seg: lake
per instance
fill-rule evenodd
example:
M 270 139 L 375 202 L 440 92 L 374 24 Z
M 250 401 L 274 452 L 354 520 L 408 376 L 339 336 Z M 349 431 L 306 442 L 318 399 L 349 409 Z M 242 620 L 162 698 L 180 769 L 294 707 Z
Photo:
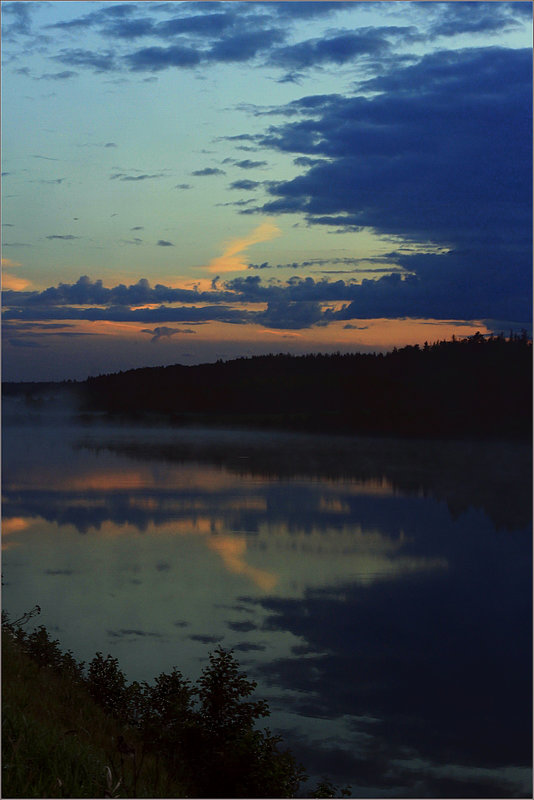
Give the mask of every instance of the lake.
M 232 648 L 244 671 L 258 682 L 257 695 L 270 703 L 269 728 L 282 736 L 313 777 L 327 775 L 338 784 L 350 784 L 353 797 L 531 797 L 532 723 L 532 649 L 531 454 L 529 445 L 321 437 L 266 432 L 86 424 L 6 404 L 3 440 L 3 605 L 14 618 L 39 603 L 42 623 L 79 659 L 90 660 L 96 651 L 114 654 L 130 680 L 150 680 L 175 666 L 195 680 L 214 647 Z

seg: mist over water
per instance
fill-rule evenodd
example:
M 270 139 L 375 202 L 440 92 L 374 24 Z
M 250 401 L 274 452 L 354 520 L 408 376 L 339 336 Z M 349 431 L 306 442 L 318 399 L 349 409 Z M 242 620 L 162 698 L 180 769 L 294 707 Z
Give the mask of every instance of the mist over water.
M 150 680 L 175 665 L 194 680 L 216 644 L 233 648 L 245 672 L 258 681 L 257 695 L 270 701 L 269 728 L 280 733 L 311 773 L 351 784 L 353 796 L 530 796 L 531 747 L 531 472 L 529 448 L 519 444 L 392 441 L 233 431 L 79 424 L 75 417 L 20 411 L 4 407 L 3 563 L 4 608 L 16 616 L 38 602 L 44 611 L 39 619 L 79 659 L 90 659 L 97 650 L 115 655 L 130 680 Z

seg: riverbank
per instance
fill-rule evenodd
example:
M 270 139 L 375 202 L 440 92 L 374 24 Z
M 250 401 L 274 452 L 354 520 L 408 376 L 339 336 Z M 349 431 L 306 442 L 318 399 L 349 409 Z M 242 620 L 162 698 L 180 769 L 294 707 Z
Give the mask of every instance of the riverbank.
M 266 702 L 247 700 L 256 685 L 242 674 L 231 652 L 217 649 L 194 686 L 174 668 L 170 674 L 162 674 L 151 684 L 127 683 L 116 659 L 97 653 L 86 669 L 68 650 L 65 654 L 42 625 L 30 633 L 4 619 L 2 631 L 2 669 L 3 691 L 2 716 L 2 796 L 11 798 L 184 797 L 294 797 L 306 776 L 301 765 L 282 747 L 280 738 L 255 728 L 255 721 L 270 714 Z M 325 780 L 311 796 L 336 797 L 336 787 Z

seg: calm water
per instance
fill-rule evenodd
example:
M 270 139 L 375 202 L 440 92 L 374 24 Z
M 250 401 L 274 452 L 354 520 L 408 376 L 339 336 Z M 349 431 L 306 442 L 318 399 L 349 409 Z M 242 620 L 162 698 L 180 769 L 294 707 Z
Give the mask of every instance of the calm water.
M 129 679 L 151 679 L 175 665 L 194 680 L 217 643 L 233 648 L 244 670 L 258 681 L 258 694 L 271 703 L 270 729 L 280 732 L 311 773 L 351 784 L 353 796 L 502 797 L 531 796 L 531 546 L 530 455 L 528 447 L 332 439 L 262 433 L 63 425 L 38 417 L 24 425 L 9 415 L 4 423 L 3 514 L 3 606 L 16 616 L 39 602 L 44 612 L 39 619 L 80 659 L 90 660 L 97 650 L 117 656 Z

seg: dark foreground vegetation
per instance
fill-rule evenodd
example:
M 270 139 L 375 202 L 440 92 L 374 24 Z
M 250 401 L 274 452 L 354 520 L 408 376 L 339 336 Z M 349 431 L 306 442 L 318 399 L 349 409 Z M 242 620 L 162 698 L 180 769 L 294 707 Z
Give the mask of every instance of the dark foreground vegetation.
M 153 683 L 128 683 L 115 658 L 97 653 L 88 666 L 76 661 L 70 651 L 62 652 L 58 641 L 51 639 L 43 625 L 28 633 L 20 626 L 38 611 L 38 607 L 14 623 L 4 615 L 2 629 L 2 796 L 7 798 L 114 797 L 221 797 L 294 797 L 306 775 L 291 753 L 281 747 L 281 738 L 255 727 L 255 721 L 270 714 L 265 701 L 249 699 L 256 684 L 241 673 L 232 652 L 217 648 L 194 686 L 176 668 L 157 677 Z M 339 790 L 325 779 L 315 789 L 311 797 L 334 797 Z
M 477 334 L 467 339 L 406 347 L 387 354 L 313 355 L 299 357 L 283 355 L 239 359 L 225 363 L 140 369 L 88 379 L 83 386 L 83 402 L 86 409 L 136 417 L 145 413 L 165 415 L 178 423 L 210 420 L 217 423 L 249 424 L 323 432 L 343 431 L 361 434 L 424 436 L 488 436 L 521 437 L 530 435 L 532 408 L 532 347 L 526 334 L 485 338 Z

